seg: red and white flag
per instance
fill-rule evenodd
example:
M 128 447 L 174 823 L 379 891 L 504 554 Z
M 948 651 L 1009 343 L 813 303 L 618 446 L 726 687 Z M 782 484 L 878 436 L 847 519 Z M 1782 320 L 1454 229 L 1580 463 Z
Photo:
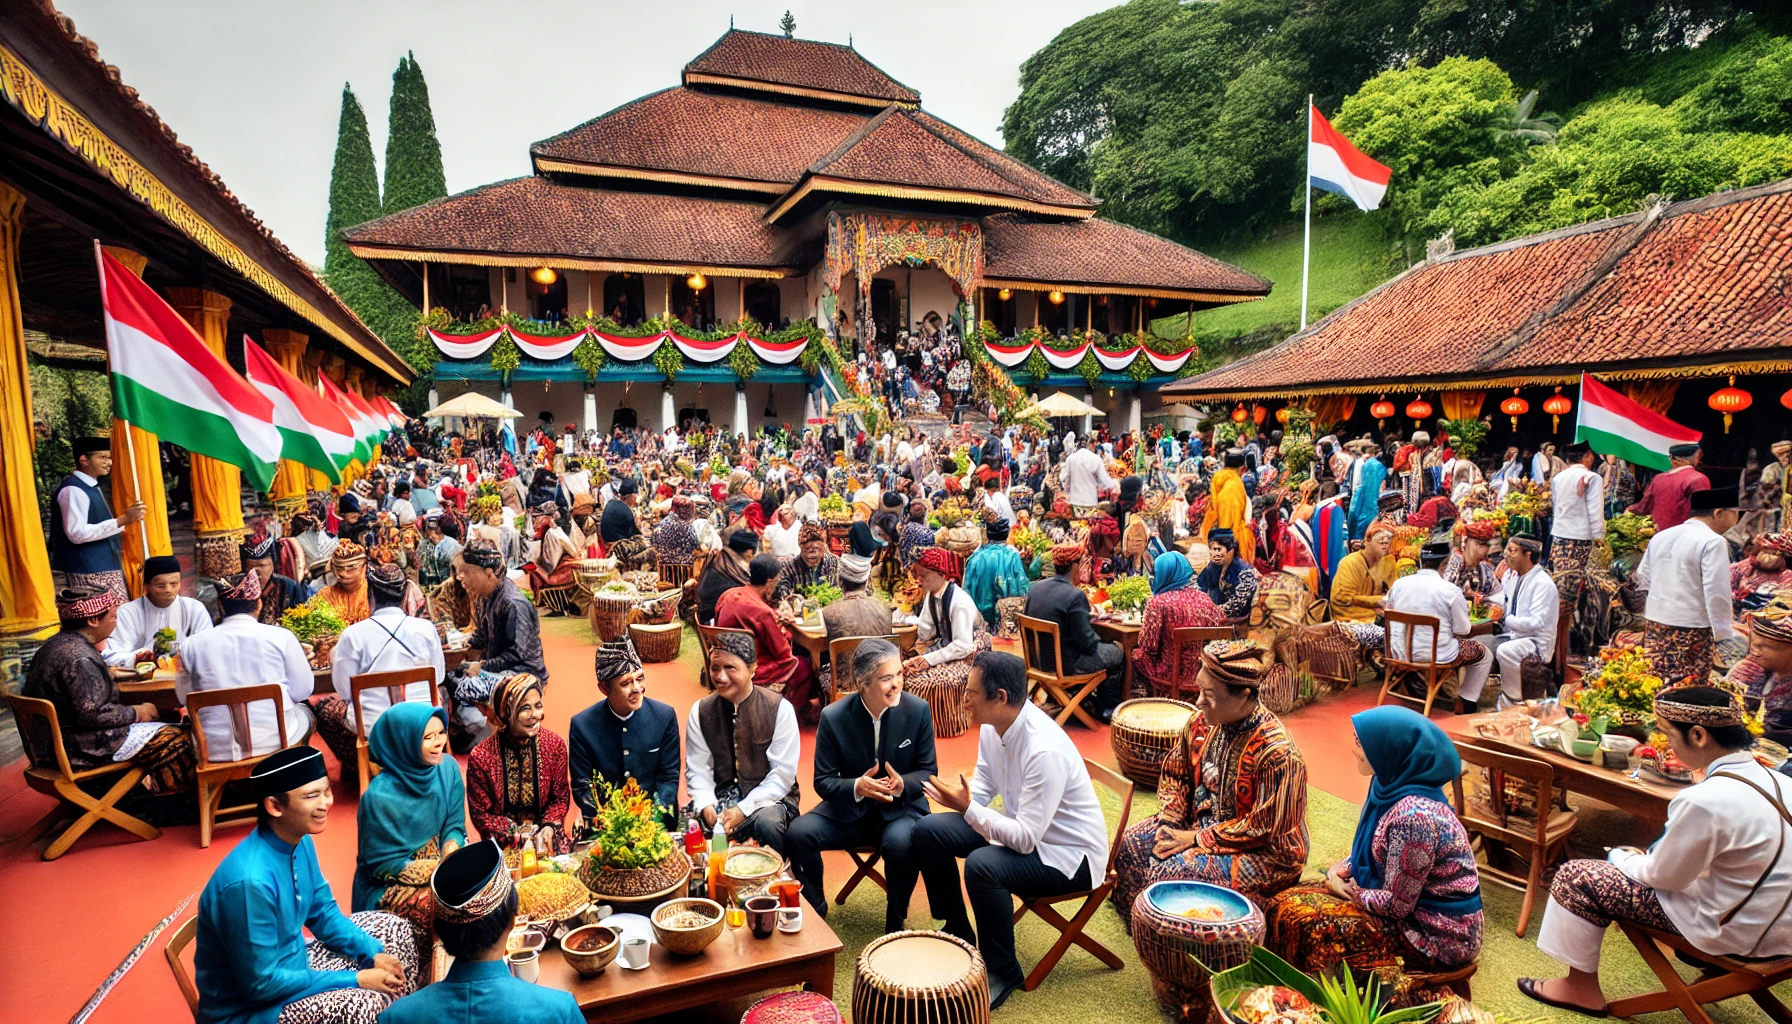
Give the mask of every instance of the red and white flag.
M 1316 107 L 1310 105 L 1310 119 L 1308 157 L 1309 185 L 1345 196 L 1365 212 L 1377 209 L 1387 189 L 1391 173 L 1390 169 L 1362 153 L 1346 138 L 1336 131 Z

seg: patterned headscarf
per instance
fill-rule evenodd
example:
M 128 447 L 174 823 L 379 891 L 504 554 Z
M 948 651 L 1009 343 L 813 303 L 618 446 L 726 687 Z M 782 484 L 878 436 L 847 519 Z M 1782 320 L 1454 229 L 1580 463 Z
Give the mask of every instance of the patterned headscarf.
M 542 690 L 542 684 L 538 677 L 528 673 L 517 673 L 507 676 L 499 681 L 492 693 L 490 704 L 493 719 L 500 728 L 507 728 L 514 719 L 518 710 L 527 699 L 528 693 L 533 690 L 538 692 Z
M 963 571 L 963 558 L 954 553 L 940 547 L 929 547 L 921 550 L 913 565 L 918 570 L 924 569 L 933 571 L 951 580 L 961 580 Z
M 366 576 L 370 589 L 386 597 L 401 599 L 408 587 L 408 581 L 402 568 L 393 562 L 384 562 L 369 569 Z
M 595 670 L 598 680 L 607 682 L 642 669 L 642 662 L 630 638 L 625 636 L 622 640 L 605 642 L 595 650 Z
M 258 532 L 245 540 L 240 546 L 240 553 L 243 560 L 259 560 L 273 557 L 276 543 L 276 539 L 264 532 Z
M 800 527 L 798 539 L 800 544 L 805 544 L 814 541 L 826 541 L 826 529 L 818 522 L 806 521 Z
M 251 602 L 261 599 L 261 581 L 260 574 L 252 570 L 247 572 L 222 578 L 219 593 L 220 599 L 243 602 Z
M 1682 725 L 1701 725 L 1709 728 L 1744 725 L 1744 710 L 1733 698 L 1726 706 L 1714 706 L 1682 702 L 1674 698 L 1677 693 L 1695 687 L 1679 687 L 1661 691 L 1654 700 L 1654 713 L 1658 719 Z
M 331 555 L 329 564 L 332 571 L 358 565 L 364 565 L 367 560 L 367 551 L 361 544 L 345 540 L 338 543 Z
M 112 590 L 87 588 L 66 588 L 57 594 L 56 602 L 59 618 L 66 620 L 83 620 L 100 617 L 122 603 Z
M 1051 557 L 1054 569 L 1060 572 L 1080 562 L 1087 555 L 1087 547 L 1080 541 L 1073 541 L 1056 544 L 1051 549 Z
M 432 874 L 430 885 L 436 919 L 456 924 L 470 924 L 481 921 L 504 906 L 514 886 L 496 839 L 488 839 L 462 848 L 440 861 Z
M 1396 524 L 1389 520 L 1382 519 L 1372 522 L 1363 535 L 1365 540 L 1371 539 L 1379 533 L 1385 532 L 1391 534 L 1396 533 Z
M 719 634 L 711 640 L 711 650 L 724 652 L 738 657 L 749 667 L 753 666 L 757 659 L 756 641 L 752 636 L 739 633 L 728 632 Z
M 471 540 L 466 543 L 462 550 L 462 557 L 469 564 L 496 572 L 502 572 L 504 568 L 504 556 L 495 544 L 489 541 Z
M 1229 686 L 1257 689 L 1273 664 L 1273 651 L 1252 640 L 1218 640 L 1204 645 L 1201 652 L 1201 668 Z
M 1757 537 L 1757 549 L 1775 551 L 1785 555 L 1792 556 L 1792 532 L 1780 532 L 1782 533 L 1765 534 Z

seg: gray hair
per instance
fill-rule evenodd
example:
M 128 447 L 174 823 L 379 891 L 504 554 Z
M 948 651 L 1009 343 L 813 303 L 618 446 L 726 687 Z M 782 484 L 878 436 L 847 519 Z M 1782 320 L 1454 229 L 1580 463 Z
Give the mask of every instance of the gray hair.
M 851 670 L 856 686 L 863 688 L 870 684 L 882 663 L 891 658 L 900 660 L 901 653 L 898 647 L 889 640 L 879 637 L 873 637 L 862 641 L 856 649 L 852 658 Z

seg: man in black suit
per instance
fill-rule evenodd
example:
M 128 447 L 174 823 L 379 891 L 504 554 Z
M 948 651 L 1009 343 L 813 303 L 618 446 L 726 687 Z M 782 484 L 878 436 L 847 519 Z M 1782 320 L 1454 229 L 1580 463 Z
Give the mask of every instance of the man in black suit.
M 822 713 L 816 736 L 814 785 L 822 802 L 790 825 L 785 838 L 787 856 L 811 906 L 825 918 L 828 900 L 824 885 L 821 850 L 878 846 L 886 866 L 888 889 L 885 931 L 902 931 L 919 870 L 909 853 L 913 825 L 929 812 L 921 783 L 937 771 L 934 733 L 928 703 L 904 691 L 901 650 L 887 640 L 875 638 L 862 641 L 849 666 L 858 687 L 857 695 L 832 703 Z
M 646 697 L 646 675 L 631 641 L 625 639 L 600 645 L 594 657 L 598 686 L 605 699 L 572 716 L 569 734 L 569 761 L 573 798 L 588 820 L 595 812 L 597 794 L 593 793 L 593 777 L 612 787 L 622 787 L 632 778 L 663 810 L 663 822 L 677 834 L 682 833 L 682 823 L 676 821 L 681 764 L 681 751 L 678 719 L 672 706 Z
M 1023 615 L 1058 623 L 1060 644 L 1067 667 L 1065 675 L 1078 675 L 1107 670 L 1108 678 L 1097 698 L 1099 707 L 1104 713 L 1120 702 L 1119 685 L 1125 658 L 1118 644 L 1102 641 L 1092 627 L 1090 602 L 1086 593 L 1074 582 L 1075 570 L 1087 551 L 1081 542 L 1054 545 L 1051 552 L 1054 574 L 1032 585 L 1027 594 Z M 1043 664 L 1032 666 L 1047 671 L 1055 671 L 1058 666 Z M 1041 651 L 1043 657 L 1050 659 L 1050 651 Z

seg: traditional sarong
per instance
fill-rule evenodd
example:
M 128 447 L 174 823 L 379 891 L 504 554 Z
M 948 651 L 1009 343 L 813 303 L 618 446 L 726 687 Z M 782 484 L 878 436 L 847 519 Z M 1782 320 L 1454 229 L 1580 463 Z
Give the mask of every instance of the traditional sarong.
M 346 786 L 358 785 L 357 762 L 357 738 L 355 726 L 348 722 L 348 704 L 334 693 L 313 700 L 311 704 L 318 732 L 341 766 L 339 781 Z
M 904 689 L 928 701 L 936 737 L 949 738 L 962 734 L 969 726 L 968 714 L 963 703 L 972 663 L 977 654 L 992 650 L 991 634 L 981 628 L 974 632 L 971 654 L 959 660 L 945 662 L 905 677 Z
M 137 767 L 144 769 L 152 792 L 165 795 L 191 789 L 195 784 L 197 762 L 188 721 L 175 725 L 165 725 L 143 743 L 141 749 L 128 759 Z
M 1404 963 L 1411 968 L 1426 970 L 1433 967 L 1426 955 L 1405 941 L 1399 922 L 1374 915 L 1360 905 L 1333 895 L 1322 885 L 1289 888 L 1265 902 L 1266 933 L 1264 945 L 1298 969 L 1310 973 L 1321 973 L 1344 961 L 1358 972 Z
M 423 848 L 417 851 L 394 880 L 387 883 L 379 898 L 378 909 L 403 919 L 414 935 L 414 949 L 433 949 L 434 900 L 430 888 L 431 878 L 441 857 L 439 841 L 432 838 Z
M 1461 669 L 1478 663 L 1490 655 L 1485 646 L 1478 641 L 1470 639 L 1458 639 L 1459 652 L 1457 658 L 1444 667 L 1450 670 Z M 1410 674 L 1405 680 L 1402 688 L 1406 695 L 1421 701 L 1427 697 L 1422 677 Z M 1460 683 L 1460 675 L 1452 675 L 1442 681 L 1438 694 L 1438 699 L 1447 702 L 1455 699 Z
M 1576 540 L 1556 537 L 1551 540 L 1549 568 L 1562 600 L 1569 605 L 1577 603 L 1584 588 L 1590 584 L 1588 574 L 1594 542 L 1590 540 Z
M 122 570 L 109 570 L 96 573 L 73 573 L 58 571 L 52 571 L 52 582 L 56 590 L 71 589 L 101 589 L 111 591 L 122 602 L 127 602 L 131 599 L 126 587 L 125 578 Z
M 374 1024 L 378 1015 L 397 998 L 355 986 L 326 991 L 286 1004 L 279 1013 L 278 1024 Z M 404 968 L 406 994 L 415 989 L 418 976 L 419 956 L 412 929 L 405 921 L 391 914 L 365 910 L 350 916 L 352 923 L 383 944 L 386 952 L 398 959 Z M 330 950 L 320 942 L 314 941 L 307 944 L 308 965 L 312 971 L 357 970 L 359 965 L 356 960 Z
M 1688 684 L 1704 685 L 1712 670 L 1715 653 L 1713 630 L 1708 627 L 1679 627 L 1646 620 L 1643 635 L 1643 647 L 1655 674 L 1663 680 L 1664 687 Z
M 1678 934 L 1678 929 L 1666 915 L 1654 890 L 1623 873 L 1617 866 L 1602 860 L 1576 859 L 1565 861 L 1557 871 L 1550 890 L 1551 899 L 1576 916 L 1600 928 L 1608 927 L 1615 920 L 1631 921 L 1658 930 Z
M 632 569 L 652 567 L 656 565 L 657 557 L 650 538 L 644 535 L 640 535 L 615 541 L 607 545 L 608 555 L 618 561 L 619 565 L 626 569 Z

